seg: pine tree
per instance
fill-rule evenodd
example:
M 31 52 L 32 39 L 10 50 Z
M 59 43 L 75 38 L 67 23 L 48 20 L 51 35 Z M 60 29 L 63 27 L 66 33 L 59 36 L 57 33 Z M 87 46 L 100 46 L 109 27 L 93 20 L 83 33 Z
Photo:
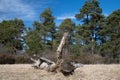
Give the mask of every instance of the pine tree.
M 54 17 L 52 14 L 52 10 L 51 12 L 50 8 L 48 8 L 44 10 L 40 15 L 40 21 L 34 21 L 33 26 L 33 30 L 32 28 L 30 32 L 29 30 L 26 37 L 26 41 L 27 47 L 28 45 L 27 51 L 33 53 L 31 54 L 35 53 L 36 54 L 43 53 L 43 51 L 45 51 L 47 49 L 52 49 L 52 51 L 55 47 L 56 33 L 56 27 L 54 21 L 55 18 Z
M 54 41 L 56 37 L 56 27 L 54 21 L 55 19 L 53 15 L 52 14 L 52 10 L 51 12 L 50 8 L 45 9 L 40 15 L 40 18 L 41 22 L 40 22 L 42 26 L 42 30 L 45 32 L 44 37 L 45 43 L 49 44 L 47 45 L 49 46 L 53 49 L 54 48 L 53 43 L 54 45 Z
M 104 56 L 108 57 L 111 63 L 113 61 L 118 63 L 119 61 L 120 63 L 120 10 L 117 10 L 115 11 L 107 17 L 106 24 L 104 27 L 105 28 L 101 30 L 102 37 L 103 36 L 104 36 L 106 43 L 104 43 L 101 47 L 101 54 Z
M 0 23 L 0 44 L 4 45 L 4 48 L 5 46 L 7 50 L 11 53 L 16 53 L 17 50 L 22 50 L 23 48 L 23 39 L 22 35 L 24 32 L 24 28 L 25 30 L 24 25 L 24 24 L 22 20 L 18 19 L 13 19 L 15 20 L 5 20 Z
M 33 54 L 38 54 L 43 53 L 41 52 L 45 49 L 43 49 L 44 47 L 42 42 L 41 41 L 40 35 L 39 34 L 37 30 L 30 30 L 32 31 L 28 30 L 27 35 L 26 37 L 25 35 L 26 45 L 27 43 L 26 49 L 26 53 Z
M 82 8 L 81 10 L 80 8 L 80 13 L 75 15 L 75 16 L 77 19 L 82 21 L 82 26 L 80 27 L 78 27 L 77 33 L 80 37 L 82 39 L 79 39 L 83 42 L 81 44 L 85 45 L 84 46 L 86 45 L 91 47 L 91 52 L 93 55 L 95 51 L 95 47 L 97 43 L 97 41 L 99 36 L 98 33 L 100 26 L 102 19 L 103 21 L 104 16 L 102 14 L 102 9 L 100 8 L 98 0 L 89 0 L 87 1 L 86 1 Z
M 69 36 L 71 45 L 73 41 L 72 40 L 73 34 L 74 36 L 75 27 L 75 23 L 70 19 L 68 18 L 64 20 L 60 25 L 59 29 L 59 33 L 63 34 L 65 32 L 69 32 L 70 35 Z
M 69 34 L 68 39 L 66 43 L 66 49 L 68 53 L 68 49 L 71 53 L 70 49 L 71 50 L 70 48 L 72 48 L 74 43 L 74 39 L 75 31 L 75 23 L 70 19 L 68 18 L 66 19 L 60 24 L 59 29 L 59 41 L 63 35 L 63 33 L 68 32 Z

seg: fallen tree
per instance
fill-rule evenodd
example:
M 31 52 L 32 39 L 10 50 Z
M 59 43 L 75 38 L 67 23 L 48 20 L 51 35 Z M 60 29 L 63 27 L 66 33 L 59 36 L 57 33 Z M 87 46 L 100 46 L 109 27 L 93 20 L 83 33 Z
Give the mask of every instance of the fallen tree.
M 66 70 L 62 68 L 62 65 L 65 65 L 63 63 L 64 61 L 62 57 L 62 51 L 66 42 L 66 40 L 68 36 L 68 32 L 67 32 L 65 33 L 64 34 L 61 41 L 59 46 L 58 47 L 56 51 L 56 57 L 57 61 L 55 62 L 52 61 L 48 59 L 43 57 L 38 57 L 40 58 L 36 59 L 31 58 L 32 61 L 34 62 L 33 67 L 36 68 L 44 69 L 51 72 L 62 72 L 64 76 L 65 75 L 66 76 L 71 74 L 72 75 L 75 69 L 82 66 L 80 66 L 80 65 L 73 62 L 71 62 L 71 66 L 74 68 L 70 70 Z

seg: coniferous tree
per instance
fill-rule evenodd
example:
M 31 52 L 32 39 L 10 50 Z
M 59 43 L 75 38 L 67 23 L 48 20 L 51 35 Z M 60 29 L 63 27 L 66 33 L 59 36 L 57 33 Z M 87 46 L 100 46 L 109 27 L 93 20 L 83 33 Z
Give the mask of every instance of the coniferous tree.
M 24 42 L 22 35 L 24 32 L 24 28 L 25 30 L 24 25 L 24 24 L 22 20 L 18 19 L 13 19 L 15 20 L 5 20 L 0 23 L 0 44 L 1 44 L 11 53 L 16 53 L 17 50 L 22 50 L 23 48 L 23 40 Z
M 74 39 L 75 27 L 75 23 L 70 19 L 69 18 L 65 19 L 60 25 L 59 28 L 59 32 L 60 38 L 63 36 L 63 33 L 68 32 L 69 34 L 67 42 L 66 41 L 66 46 L 67 50 L 71 51 L 69 50 L 72 50 L 69 48 L 72 48 L 74 43 Z M 61 39 L 59 39 L 59 40 L 60 40 Z
M 75 15 L 75 16 L 77 19 L 82 21 L 82 26 L 80 27 L 78 26 L 77 34 L 80 36 L 80 40 L 82 44 L 82 45 L 86 46 L 84 45 L 90 46 L 91 50 L 90 48 L 92 54 L 94 54 L 95 50 L 95 47 L 97 43 L 98 37 L 99 37 L 98 32 L 100 27 L 101 21 L 102 21 L 104 17 L 101 13 L 102 13 L 102 9 L 100 8 L 98 0 L 89 0 L 88 1 L 87 0 L 82 8 L 81 10 L 80 8 L 80 13 Z
M 72 45 L 73 40 L 72 42 L 72 38 L 74 34 L 75 28 L 75 24 L 72 20 L 68 18 L 69 19 L 66 19 L 61 23 L 59 28 L 59 32 L 62 34 L 65 32 L 69 32 L 69 38 L 70 40 L 69 41 Z
M 101 33 L 102 36 L 104 36 L 106 42 L 101 46 L 101 53 L 104 57 L 105 56 L 109 58 L 109 62 L 113 62 L 111 61 L 116 62 L 120 62 L 120 10 L 117 10 L 115 11 L 107 17 L 106 24 L 103 28 L 105 29 L 102 29 L 100 33 Z
M 27 46 L 26 47 L 26 52 L 30 54 L 38 54 L 43 53 L 41 52 L 45 49 L 43 49 L 44 47 L 43 46 L 43 42 L 42 44 L 40 36 L 37 30 L 32 30 L 27 32 L 27 36 L 25 38 Z
M 45 43 L 49 44 L 47 45 L 50 46 L 52 49 L 54 46 L 53 47 L 54 41 L 56 37 L 56 27 L 54 21 L 55 19 L 53 15 L 52 14 L 52 10 L 51 12 L 50 8 L 45 9 L 40 15 L 40 19 L 42 21 L 40 22 L 42 26 L 42 30 L 45 32 L 44 37 Z
M 27 47 L 28 51 L 29 52 L 37 54 L 41 53 L 47 49 L 51 49 L 53 50 L 55 46 L 56 32 L 56 27 L 54 21 L 55 18 L 54 17 L 52 14 L 51 10 L 49 9 L 51 8 L 48 8 L 44 10 L 40 15 L 40 21 L 34 21 L 33 25 L 33 29 L 27 33 L 28 35 L 26 37 L 26 41 L 28 48 Z

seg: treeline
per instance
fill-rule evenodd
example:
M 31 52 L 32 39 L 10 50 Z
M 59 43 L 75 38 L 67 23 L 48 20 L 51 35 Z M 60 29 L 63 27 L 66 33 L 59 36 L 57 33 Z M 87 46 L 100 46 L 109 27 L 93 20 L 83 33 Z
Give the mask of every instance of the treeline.
M 62 23 L 58 26 L 56 26 L 55 21 L 54 23 L 55 18 L 52 14 L 52 12 L 50 8 L 45 9 L 45 10 L 39 15 L 40 21 L 34 21 L 33 26 L 34 27 L 28 28 L 24 27 L 24 23 L 21 19 L 7 20 L 0 22 L 0 46 L 1 50 L 4 49 L 9 53 L 15 54 L 23 50 L 28 54 L 33 54 L 46 55 L 53 56 L 52 52 L 55 52 L 59 44 L 64 32 L 69 32 L 69 35 L 64 49 L 63 50 L 64 55 L 69 57 L 71 60 L 74 59 L 77 61 L 80 61 L 84 63 L 100 63 L 101 61 L 104 63 L 120 63 L 120 10 L 117 10 L 112 13 L 108 16 L 107 17 L 102 14 L 102 8 L 98 5 L 100 4 L 98 0 L 93 0 L 89 1 L 86 1 L 78 13 L 79 14 L 75 14 L 76 19 L 80 21 L 80 24 L 78 25 L 70 19 L 68 18 L 62 21 Z

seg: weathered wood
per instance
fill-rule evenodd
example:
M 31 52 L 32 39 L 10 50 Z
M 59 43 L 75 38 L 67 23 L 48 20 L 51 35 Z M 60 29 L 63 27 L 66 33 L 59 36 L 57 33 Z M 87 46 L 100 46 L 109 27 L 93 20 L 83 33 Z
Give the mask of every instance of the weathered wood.
M 63 70 L 63 69 L 59 72 L 62 72 L 64 76 L 74 75 L 73 74 L 75 69 L 69 70 Z
M 56 51 L 57 53 L 57 60 L 58 62 L 61 58 L 62 60 L 62 51 L 66 41 L 68 34 L 68 32 L 64 33 L 64 34 L 61 40 L 60 44 L 57 49 Z
M 51 65 L 50 70 L 52 72 L 60 72 L 61 71 L 61 67 L 63 62 L 63 59 L 60 59 L 62 60 L 58 60 L 60 61 L 56 63 L 57 64 Z
M 32 66 L 32 67 L 36 68 L 40 68 L 39 67 L 41 63 L 40 59 L 36 59 L 38 60 L 31 58 L 31 62 L 32 60 L 34 62 Z
M 61 67 L 63 62 L 62 55 L 62 51 L 64 47 L 66 40 L 68 36 L 68 32 L 64 33 L 64 34 L 61 40 L 60 44 L 57 49 L 56 52 L 57 61 L 55 65 L 51 68 L 51 71 L 56 72 L 60 72 L 62 68 Z
M 42 57 L 41 57 L 37 59 L 30 58 L 32 59 L 30 60 L 34 62 L 32 66 L 35 68 L 39 68 L 43 69 L 45 66 L 45 69 L 51 65 L 56 63 L 46 58 Z
M 56 63 L 46 58 L 42 57 L 40 57 L 40 60 L 49 64 L 51 64 Z
M 75 69 L 81 67 L 83 67 L 83 64 L 79 63 L 72 62 L 70 63 L 73 67 L 74 66 Z
M 62 75 L 69 76 L 67 75 L 72 75 L 75 69 L 81 66 L 80 64 L 77 64 L 73 62 L 72 61 L 71 66 L 75 67 L 74 68 L 70 70 L 66 70 L 62 69 L 62 65 L 64 61 L 62 58 L 62 51 L 66 42 L 66 40 L 68 36 L 68 32 L 64 33 L 64 34 L 61 40 L 60 44 L 57 49 L 56 52 L 57 62 L 56 63 L 48 59 L 43 57 L 39 57 L 39 58 L 40 59 L 36 60 L 32 58 L 30 59 L 35 63 L 34 66 L 41 67 L 46 70 L 52 72 L 60 72 L 64 74 Z

